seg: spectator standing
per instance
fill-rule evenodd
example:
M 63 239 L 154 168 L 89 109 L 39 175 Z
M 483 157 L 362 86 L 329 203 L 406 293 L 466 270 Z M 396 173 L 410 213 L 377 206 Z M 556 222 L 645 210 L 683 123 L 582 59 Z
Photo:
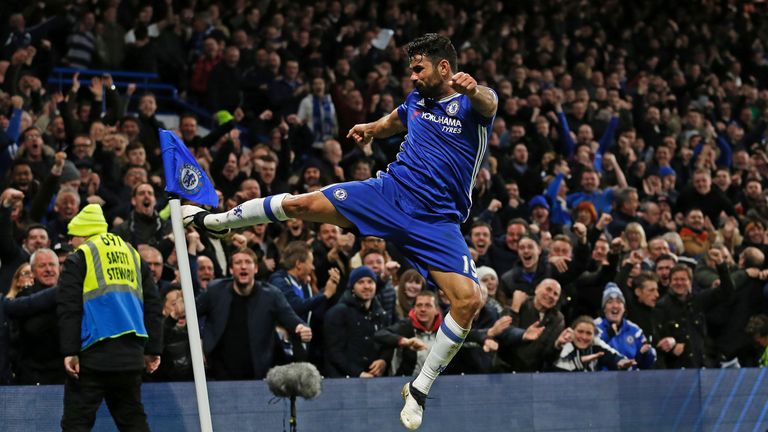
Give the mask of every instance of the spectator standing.
M 63 430 L 79 430 L 93 428 L 96 413 L 104 398 L 118 427 L 127 430 L 150 430 L 141 400 L 142 371 L 152 373 L 159 367 L 162 348 L 162 303 L 148 268 L 142 265 L 138 252 L 117 235 L 107 233 L 107 224 L 100 207 L 90 203 L 67 226 L 73 243 L 79 250 L 67 258 L 58 293 L 58 309 L 61 351 L 65 355 L 63 364 L 68 376 L 65 384 L 64 411 L 61 424 Z
M 329 269 L 329 276 L 321 292 L 315 293 L 311 285 L 312 281 L 316 280 L 313 254 L 310 246 L 303 242 L 297 241 L 289 244 L 284 250 L 281 257 L 281 264 L 283 268 L 273 273 L 269 279 L 269 283 L 280 290 L 297 315 L 313 329 L 313 340 L 309 347 L 309 359 L 316 364 L 320 364 L 323 360 L 322 350 L 323 338 L 323 325 L 324 317 L 335 295 L 340 278 L 340 272 L 335 268 Z
M 309 127 L 312 132 L 314 139 L 314 147 L 317 148 L 321 146 L 324 141 L 338 136 L 338 121 L 336 115 L 336 110 L 330 95 L 326 94 L 326 84 L 322 77 L 312 78 L 311 85 L 311 93 L 302 99 L 299 105 L 298 112 L 298 118 Z
M 56 317 L 56 307 L 52 306 L 42 311 L 37 311 L 16 321 L 19 331 L 16 347 L 18 352 L 14 367 L 17 384 L 30 385 L 62 384 L 64 380 L 61 355 L 56 348 L 59 336 L 59 328 Z M 19 298 L 34 294 L 57 285 L 59 281 L 59 262 L 55 252 L 47 248 L 38 248 L 30 258 L 30 263 L 35 282 L 31 288 L 21 291 Z
M 719 250 L 713 249 L 708 253 L 717 264 L 717 269 L 721 279 L 721 284 L 711 289 L 693 293 L 692 288 L 692 273 L 689 267 L 681 264 L 676 265 L 670 272 L 670 290 L 659 302 L 657 306 L 658 314 L 656 323 L 659 340 L 656 347 L 660 350 L 659 357 L 660 365 L 667 368 L 688 368 L 711 367 L 716 364 L 713 351 L 707 349 L 707 333 L 705 313 L 712 309 L 718 304 L 727 300 L 729 294 L 727 290 L 731 287 L 729 271 Z
M 234 252 L 231 256 L 230 272 L 233 278 L 223 279 L 210 284 L 207 289 L 196 300 L 199 317 L 205 317 L 205 325 L 202 331 L 203 348 L 209 364 L 209 373 L 212 378 L 218 380 L 230 380 L 263 379 L 270 368 L 275 365 L 274 350 L 276 341 L 275 326 L 279 325 L 298 336 L 302 342 L 311 342 L 312 331 L 295 313 L 279 290 L 269 285 L 261 283 L 255 280 L 257 256 L 249 248 Z
M 95 24 L 95 16 L 91 11 L 86 11 L 80 17 L 77 24 L 77 30 L 71 34 L 67 40 L 68 49 L 66 57 L 66 61 L 70 67 L 81 69 L 90 67 L 92 65 L 96 51 L 96 40 L 93 31 Z
M 242 80 L 242 72 L 239 65 L 240 61 L 240 50 L 235 46 L 230 46 L 225 49 L 222 61 L 218 62 L 211 70 L 208 80 L 206 101 L 209 108 L 215 111 L 225 110 L 231 112 L 241 107 L 243 103 Z
M 348 292 L 343 295 L 338 304 L 334 306 L 327 312 L 325 322 L 325 375 L 331 377 L 352 377 L 371 378 L 385 375 L 392 356 L 392 350 L 377 343 L 374 338 L 375 333 L 386 326 L 388 319 L 386 312 L 382 309 L 376 296 L 376 282 L 377 276 L 372 269 L 364 265 L 353 270 L 348 279 Z

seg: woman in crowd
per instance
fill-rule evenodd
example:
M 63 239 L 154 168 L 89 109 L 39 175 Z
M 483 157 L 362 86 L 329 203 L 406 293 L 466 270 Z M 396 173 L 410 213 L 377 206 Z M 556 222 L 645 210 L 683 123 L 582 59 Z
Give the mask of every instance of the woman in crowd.
M 596 335 L 598 329 L 590 316 L 579 316 L 573 323 L 570 328 L 563 330 L 555 345 L 561 350 L 552 367 L 554 371 L 577 372 L 590 372 L 605 369 L 616 370 L 629 368 L 635 364 L 634 360 L 630 360 L 621 355 Z
M 407 318 L 410 311 L 418 294 L 426 288 L 426 280 L 414 269 L 409 269 L 401 275 L 397 288 L 397 297 L 395 311 L 397 319 Z

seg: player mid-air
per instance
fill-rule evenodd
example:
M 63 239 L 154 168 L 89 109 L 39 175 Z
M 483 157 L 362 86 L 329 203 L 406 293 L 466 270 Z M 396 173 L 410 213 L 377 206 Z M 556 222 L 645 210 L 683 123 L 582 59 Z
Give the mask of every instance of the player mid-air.
M 212 214 L 196 206 L 182 206 L 183 222 L 222 236 L 232 228 L 296 218 L 311 222 L 330 223 L 347 228 L 356 227 L 362 236 L 376 236 L 395 243 L 414 267 L 433 285 L 442 289 L 450 300 L 451 308 L 440 327 L 435 341 L 417 378 L 403 387 L 402 394 L 406 402 L 400 415 L 403 426 L 412 430 L 420 427 L 426 397 L 434 381 L 461 347 L 476 312 L 482 305 L 475 267 L 459 226 L 468 217 L 474 181 L 483 161 L 498 102 L 496 94 L 490 88 L 479 86 L 473 76 L 457 71 L 457 54 L 449 39 L 435 34 L 427 34 L 412 41 L 406 48 L 415 89 L 397 109 L 375 122 L 355 125 L 347 135 L 361 145 L 369 145 L 373 139 L 384 138 L 407 131 L 396 160 L 375 178 L 331 185 L 319 191 L 298 195 L 283 194 L 250 200 L 224 213 Z

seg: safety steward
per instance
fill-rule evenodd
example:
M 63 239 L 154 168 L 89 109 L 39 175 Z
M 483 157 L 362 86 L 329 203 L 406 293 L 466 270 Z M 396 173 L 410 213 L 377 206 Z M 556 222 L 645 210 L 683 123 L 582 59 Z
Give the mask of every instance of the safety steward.
M 162 349 L 162 303 L 148 267 L 142 263 L 137 251 L 117 235 L 107 232 L 107 225 L 101 207 L 95 204 L 89 204 L 71 220 L 67 227 L 71 245 L 77 250 L 66 258 L 59 283 L 58 298 L 58 315 L 60 331 L 60 343 L 67 375 L 64 397 L 64 412 L 61 422 L 62 431 L 92 430 L 97 410 L 104 399 L 119 430 L 145 431 L 149 429 L 141 398 L 142 370 L 152 373 L 159 366 Z

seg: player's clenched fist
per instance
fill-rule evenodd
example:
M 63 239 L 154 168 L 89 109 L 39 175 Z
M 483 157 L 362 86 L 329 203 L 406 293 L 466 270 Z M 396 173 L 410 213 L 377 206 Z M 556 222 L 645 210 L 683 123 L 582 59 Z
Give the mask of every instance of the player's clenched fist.
M 465 95 L 474 96 L 478 90 L 477 86 L 477 82 L 472 76 L 464 72 L 460 72 L 455 74 L 452 78 L 449 83 L 452 88 L 457 92 Z
M 357 124 L 351 128 L 346 138 L 350 138 L 354 139 L 357 144 L 364 145 L 371 143 L 373 139 L 373 134 L 369 132 L 369 129 L 366 124 Z

